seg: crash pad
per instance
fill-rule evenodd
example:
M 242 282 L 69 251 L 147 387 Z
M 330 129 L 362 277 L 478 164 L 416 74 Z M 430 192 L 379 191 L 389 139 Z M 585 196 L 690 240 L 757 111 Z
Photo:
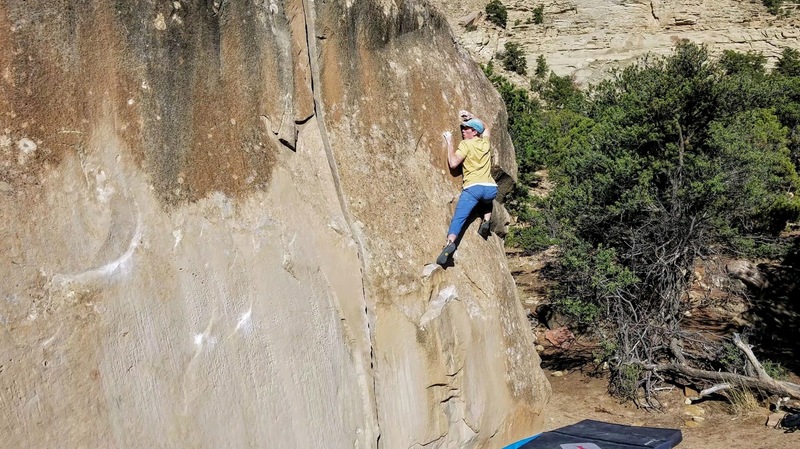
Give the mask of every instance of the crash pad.
M 682 440 L 681 430 L 622 425 L 590 420 L 585 420 L 575 424 L 539 434 L 505 447 L 504 449 L 670 449 L 676 447 Z

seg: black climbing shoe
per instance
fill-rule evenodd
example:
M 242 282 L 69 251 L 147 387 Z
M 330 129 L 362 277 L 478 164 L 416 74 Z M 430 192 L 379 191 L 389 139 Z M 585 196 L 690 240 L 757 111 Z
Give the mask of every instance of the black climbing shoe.
M 490 222 L 488 221 L 483 221 L 483 222 L 480 226 L 478 231 L 479 235 L 485 239 L 489 238 L 490 232 Z
M 448 261 L 448 260 L 456 250 L 456 246 L 455 243 L 448 243 L 443 249 L 441 253 L 438 257 L 436 262 L 443 267 Z

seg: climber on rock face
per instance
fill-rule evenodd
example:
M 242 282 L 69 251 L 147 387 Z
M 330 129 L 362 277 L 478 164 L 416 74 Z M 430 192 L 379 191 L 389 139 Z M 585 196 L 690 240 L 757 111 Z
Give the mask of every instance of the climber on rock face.
M 445 265 L 456 249 L 455 242 L 469 216 L 477 205 L 489 210 L 483 214 L 482 222 L 479 228 L 479 234 L 487 239 L 490 231 L 491 205 L 497 194 L 497 186 L 491 174 L 491 166 L 492 162 L 489 139 L 489 131 L 483 122 L 467 111 L 463 110 L 458 113 L 462 121 L 460 125 L 462 136 L 462 140 L 454 150 L 451 132 L 443 133 L 448 155 L 448 164 L 452 170 L 462 165 L 463 177 L 463 189 L 458 201 L 448 232 L 446 244 L 436 261 L 440 265 Z

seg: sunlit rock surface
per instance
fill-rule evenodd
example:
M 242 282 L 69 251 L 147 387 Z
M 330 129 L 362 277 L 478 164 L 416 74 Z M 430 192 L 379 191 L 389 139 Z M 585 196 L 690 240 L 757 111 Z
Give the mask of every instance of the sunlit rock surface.
M 466 53 L 457 49 L 446 22 L 421 1 L 220 1 L 58 2 L 0 1 L 0 382 L 0 446 L 12 448 L 333 448 L 498 447 L 538 431 L 550 389 L 540 370 L 531 331 L 521 311 L 499 238 L 480 239 L 472 222 L 450 268 L 425 269 L 439 254 L 461 179 L 448 171 L 440 132 L 457 130 L 456 110 L 466 108 L 488 121 L 497 153 L 494 173 L 508 187 L 517 174 L 502 102 Z

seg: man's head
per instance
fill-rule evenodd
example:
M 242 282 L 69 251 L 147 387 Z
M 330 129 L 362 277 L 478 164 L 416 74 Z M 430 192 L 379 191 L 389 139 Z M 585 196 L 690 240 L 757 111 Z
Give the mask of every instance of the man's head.
M 461 124 L 462 136 L 466 130 L 469 134 L 473 134 L 468 131 L 473 131 L 476 136 L 481 136 L 484 131 L 484 127 L 483 123 L 479 120 L 475 119 L 471 119 Z M 469 137 L 463 136 L 466 138 L 470 138 L 475 136 L 470 135 Z

